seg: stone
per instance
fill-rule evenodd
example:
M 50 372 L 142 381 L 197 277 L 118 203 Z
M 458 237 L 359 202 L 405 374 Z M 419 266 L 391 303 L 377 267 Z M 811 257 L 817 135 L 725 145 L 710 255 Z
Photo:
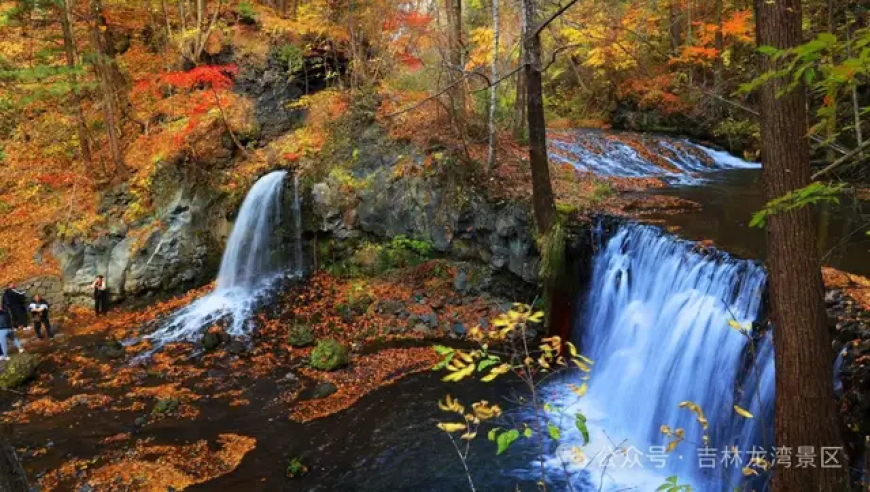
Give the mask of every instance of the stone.
M 105 356 L 111 359 L 120 359 L 125 357 L 125 353 L 124 346 L 118 341 L 110 341 L 103 345 L 100 349 L 100 353 Z
M 309 361 L 312 368 L 325 371 L 333 371 L 345 366 L 349 363 L 349 348 L 334 339 L 330 338 L 318 342 L 316 347 L 312 350 Z
M 5 366 L 0 374 L 0 388 L 7 389 L 14 389 L 19 387 L 34 377 L 41 361 L 37 355 L 25 353 L 20 353 L 11 356 L 10 360 L 6 362 Z
M 226 349 L 228 353 L 237 356 L 242 354 L 247 351 L 247 346 L 242 342 L 237 340 L 233 340 L 228 344 Z
M 463 337 L 467 334 L 467 331 L 463 323 L 455 323 L 452 327 L 452 332 L 458 336 Z
M 230 339 L 229 335 L 221 329 L 216 331 L 209 331 L 204 334 L 201 339 L 201 343 L 208 352 L 216 349 L 222 345 L 229 343 Z
M 137 427 L 142 427 L 146 425 L 148 421 L 146 417 L 144 416 L 138 416 L 134 421 L 134 425 L 139 426 Z
M 838 303 L 842 298 L 842 291 L 836 290 L 832 290 L 826 291 L 825 296 L 825 302 L 827 306 L 832 306 Z
M 463 294 L 467 291 L 468 285 L 467 278 L 467 274 L 464 269 L 458 269 L 453 281 L 454 290 L 458 292 Z
M 413 329 L 414 332 L 423 334 L 425 336 L 429 336 L 432 332 L 432 327 L 431 329 L 428 325 L 421 323 L 416 324 Z
M 328 397 L 337 392 L 337 388 L 334 384 L 330 383 L 318 383 L 312 391 L 311 399 L 320 399 Z
M 306 324 L 298 323 L 291 327 L 288 333 L 287 339 L 287 343 L 293 347 L 305 347 L 314 343 L 314 335 L 310 327 Z

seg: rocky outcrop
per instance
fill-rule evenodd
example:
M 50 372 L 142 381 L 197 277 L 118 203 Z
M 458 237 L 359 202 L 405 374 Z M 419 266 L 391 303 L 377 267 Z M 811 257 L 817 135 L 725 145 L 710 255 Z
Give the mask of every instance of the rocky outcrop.
M 153 222 L 160 225 L 130 230 L 120 222 L 107 233 L 91 241 L 55 242 L 52 252 L 61 264 L 64 296 L 72 303 L 88 303 L 91 297 L 90 285 L 97 274 L 105 275 L 110 294 L 114 300 L 160 291 L 174 291 L 200 284 L 211 278 L 219 265 L 221 246 L 229 228 L 224 207 L 218 206 L 214 195 L 205 190 L 198 191 L 179 189 L 171 200 L 157 208 Z
M 487 263 L 495 270 L 507 270 L 528 282 L 537 282 L 539 260 L 533 233 L 533 218 L 526 204 L 513 203 L 493 204 L 453 183 L 445 184 L 444 180 L 424 176 L 417 173 L 396 178 L 393 165 L 384 165 L 359 178 L 366 184 L 351 192 L 340 180 L 332 177 L 314 185 L 311 190 L 312 204 L 316 227 L 321 231 L 329 232 L 337 239 L 342 240 L 366 234 L 387 238 L 401 235 L 430 242 L 438 252 L 463 259 L 474 259 Z

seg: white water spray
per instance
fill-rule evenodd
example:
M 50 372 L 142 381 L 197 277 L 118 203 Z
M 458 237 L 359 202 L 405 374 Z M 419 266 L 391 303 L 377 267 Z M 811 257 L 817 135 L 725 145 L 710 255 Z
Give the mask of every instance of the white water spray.
M 253 309 L 268 291 L 269 287 L 282 270 L 280 255 L 276 253 L 277 230 L 281 220 L 281 195 L 286 171 L 276 171 L 265 176 L 256 182 L 244 200 L 223 255 L 215 290 L 180 310 L 159 329 L 148 336 L 156 347 L 172 342 L 196 340 L 204 328 L 222 319 L 230 321 L 225 331 L 234 336 L 248 335 L 248 321 Z M 302 219 L 296 217 L 297 227 Z M 294 206 L 294 212 L 299 213 L 298 207 Z M 301 263 L 297 263 L 296 268 L 301 269 Z

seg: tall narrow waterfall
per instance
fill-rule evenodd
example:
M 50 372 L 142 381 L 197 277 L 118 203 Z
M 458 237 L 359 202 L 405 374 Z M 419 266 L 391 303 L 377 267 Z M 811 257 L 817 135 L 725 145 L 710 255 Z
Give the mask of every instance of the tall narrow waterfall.
M 738 446 L 745 466 L 753 445 L 772 447 L 773 361 L 770 337 L 754 342 L 729 325 L 729 319 L 749 326 L 758 315 L 766 276 L 762 267 L 752 262 L 733 259 L 724 254 L 708 255 L 695 251 L 692 243 L 680 241 L 654 227 L 630 224 L 622 226 L 597 255 L 582 325 L 577 328 L 583 352 L 596 361 L 586 398 L 577 403 L 569 390 L 557 389 L 556 403 L 587 413 L 590 430 L 599 430 L 591 445 L 605 456 L 607 446 L 624 446 L 639 456 L 639 464 L 627 461 L 628 455 L 614 457 L 605 473 L 599 468 L 585 477 L 597 483 L 603 479 L 606 491 L 628 486 L 642 491 L 655 490 L 669 476 L 677 475 L 682 483 L 690 483 L 695 491 L 732 491 L 742 480 L 742 465 L 722 465 L 723 450 Z M 709 422 L 709 450 L 703 447 L 703 431 L 695 414 L 679 405 L 686 400 L 699 405 Z M 685 439 L 674 452 L 666 455 L 661 447 L 669 443 L 660 428 L 685 429 Z M 573 447 L 580 439 L 576 429 L 566 428 L 566 442 Z M 734 404 L 755 412 L 755 419 L 747 419 L 736 414 Z M 700 459 L 712 452 L 716 464 L 710 467 Z M 751 363 L 753 352 L 758 363 Z
M 281 238 L 277 232 L 281 219 L 281 197 L 286 171 L 276 171 L 265 176 L 256 182 L 247 195 L 241 207 L 223 255 L 215 290 L 211 293 L 180 310 L 164 325 L 148 337 L 158 346 L 170 342 L 195 340 L 204 328 L 221 319 L 228 320 L 227 332 L 235 336 L 247 334 L 247 320 L 254 306 L 284 267 L 277 242 Z M 294 213 L 299 213 L 298 207 L 294 207 Z M 297 216 L 296 225 L 301 221 Z
M 302 222 L 301 205 L 299 185 L 299 175 L 294 173 L 293 187 L 294 199 L 293 203 L 294 221 L 295 228 L 294 231 L 294 258 L 295 262 L 294 267 L 296 272 L 301 274 L 303 270 L 302 235 Z

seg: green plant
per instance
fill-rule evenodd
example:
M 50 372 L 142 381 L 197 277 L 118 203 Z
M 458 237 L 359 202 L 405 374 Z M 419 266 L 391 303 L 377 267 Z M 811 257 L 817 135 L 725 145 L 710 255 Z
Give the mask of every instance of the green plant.
M 152 411 L 153 414 L 158 414 L 162 415 L 169 414 L 176 412 L 180 406 L 180 400 L 176 398 L 165 398 L 158 401 Z
M 613 187 L 607 181 L 596 182 L 589 196 L 589 199 L 592 204 L 599 204 L 609 197 L 613 195 L 614 191 Z
M 314 341 L 314 335 L 309 325 L 305 323 L 302 323 L 297 320 L 295 324 L 289 329 L 287 339 L 288 344 L 294 347 L 305 347 L 311 345 Z
M 539 275 L 540 279 L 546 285 L 550 284 L 565 268 L 565 234 L 564 225 L 561 220 L 557 220 L 548 233 L 542 236 L 539 240 L 539 247 L 541 258 L 540 262 Z
M 687 485 L 678 485 L 678 476 L 672 476 L 667 479 L 665 483 L 659 486 L 656 490 L 656 492 L 692 492 L 693 490 L 691 486 Z
M 817 203 L 827 202 L 830 203 L 839 203 L 838 195 L 843 191 L 844 184 L 827 184 L 819 182 L 813 182 L 808 186 L 792 191 L 781 197 L 772 200 L 765 205 L 763 209 L 754 213 L 750 222 L 750 227 L 764 227 L 766 223 L 767 217 Z
M 333 371 L 345 366 L 349 363 L 349 348 L 331 337 L 327 339 L 318 341 L 316 346 L 311 353 L 309 363 L 312 368 L 325 371 Z
M 290 74 L 297 72 L 303 69 L 304 57 L 303 51 L 300 48 L 293 44 L 288 43 L 280 46 L 277 50 L 277 59 L 285 65 L 287 73 Z
M 286 473 L 287 477 L 292 478 L 296 478 L 304 476 L 308 473 L 308 467 L 304 465 L 300 458 L 293 457 L 289 460 L 286 469 Z
M 255 9 L 253 4 L 248 0 L 244 0 L 237 5 L 235 11 L 241 22 L 243 23 L 252 25 L 257 24 L 259 17 Z

